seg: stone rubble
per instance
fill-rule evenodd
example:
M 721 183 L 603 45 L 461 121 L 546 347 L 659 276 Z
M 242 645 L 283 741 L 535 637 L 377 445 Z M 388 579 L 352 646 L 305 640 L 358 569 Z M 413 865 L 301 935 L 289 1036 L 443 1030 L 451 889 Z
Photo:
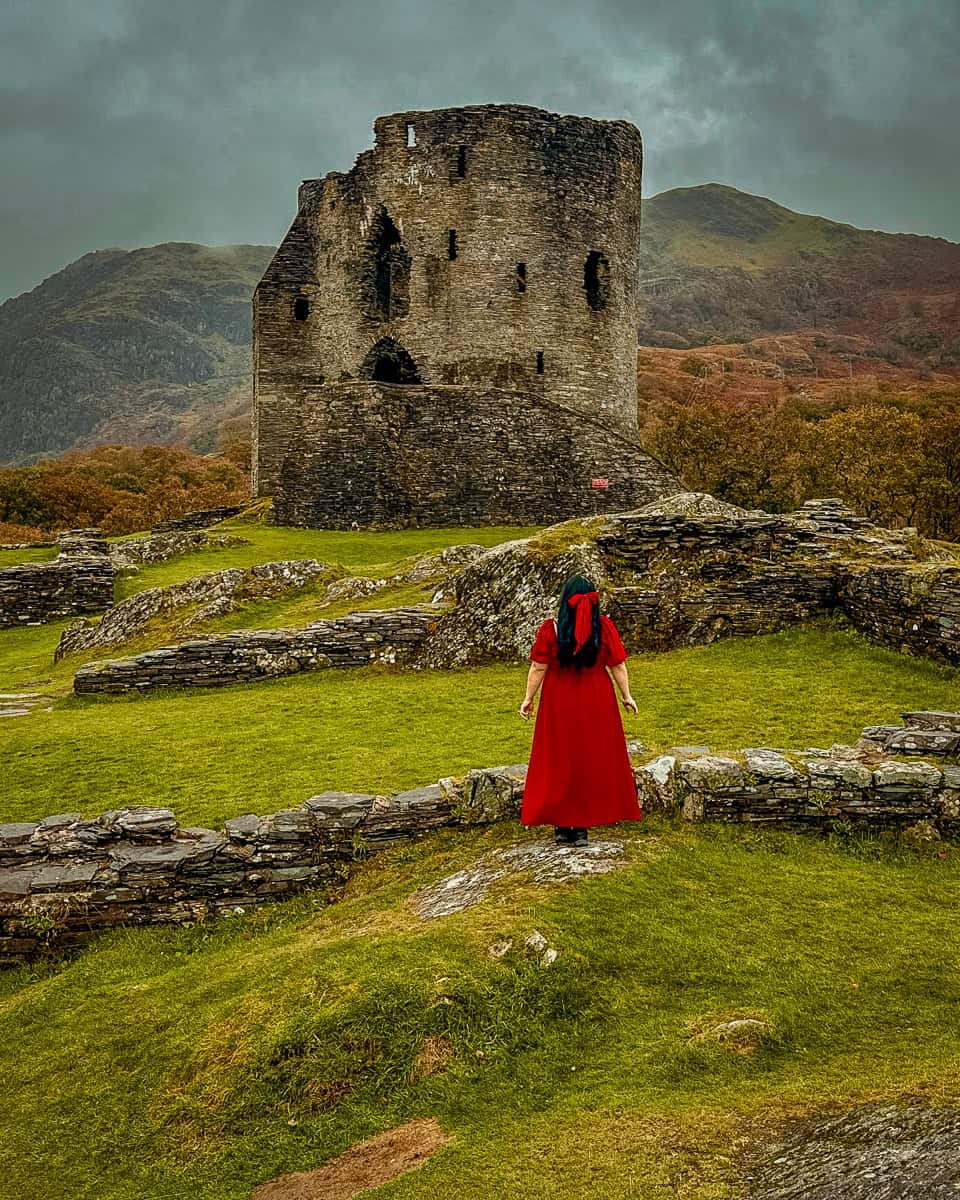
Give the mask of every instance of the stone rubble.
M 871 743 L 888 752 L 905 755 L 921 754 L 955 758 L 960 752 L 960 714 L 935 711 L 902 712 L 903 725 L 873 726 L 864 727 L 861 737 L 865 743 Z

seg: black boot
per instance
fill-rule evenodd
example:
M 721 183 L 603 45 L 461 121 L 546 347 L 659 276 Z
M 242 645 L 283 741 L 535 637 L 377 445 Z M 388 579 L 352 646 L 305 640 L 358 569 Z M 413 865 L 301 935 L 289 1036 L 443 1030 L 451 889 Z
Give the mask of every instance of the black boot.
M 573 844 L 575 831 L 572 827 L 555 826 L 555 844 L 560 845 L 569 845 Z
M 588 845 L 588 832 L 587 828 L 581 827 L 575 827 L 571 830 L 572 836 L 572 844 L 576 846 L 584 846 Z

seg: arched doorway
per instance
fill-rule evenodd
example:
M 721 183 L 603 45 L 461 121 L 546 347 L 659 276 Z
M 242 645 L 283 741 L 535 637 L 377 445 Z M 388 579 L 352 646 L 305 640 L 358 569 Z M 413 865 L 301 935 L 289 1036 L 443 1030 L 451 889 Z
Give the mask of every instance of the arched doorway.
M 421 382 L 419 371 L 413 358 L 394 338 L 382 338 L 374 345 L 365 357 L 360 369 L 361 378 L 392 384 L 416 384 Z

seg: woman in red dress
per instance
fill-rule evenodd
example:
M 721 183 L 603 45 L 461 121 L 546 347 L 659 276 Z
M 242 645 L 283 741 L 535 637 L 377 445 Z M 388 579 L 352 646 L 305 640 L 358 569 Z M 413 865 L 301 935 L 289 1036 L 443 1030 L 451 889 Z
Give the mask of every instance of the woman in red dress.
M 540 626 L 532 649 L 525 697 L 519 711 L 524 720 L 532 715 L 534 698 L 542 688 L 520 818 L 523 825 L 555 824 L 557 844 L 587 844 L 587 827 L 641 818 L 633 772 L 627 752 L 624 731 L 611 678 L 617 683 L 624 707 L 636 714 L 638 706 L 631 696 L 625 662 L 627 655 L 613 621 L 600 614 L 598 593 L 590 580 L 574 575 L 565 582 L 557 620 L 547 620 Z

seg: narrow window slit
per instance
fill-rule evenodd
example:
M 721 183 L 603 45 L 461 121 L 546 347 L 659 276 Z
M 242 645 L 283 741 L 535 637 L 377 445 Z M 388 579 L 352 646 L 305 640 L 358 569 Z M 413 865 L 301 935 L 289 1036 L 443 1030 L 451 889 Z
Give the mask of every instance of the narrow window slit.
M 451 228 L 448 232 L 448 259 L 452 261 L 458 258 L 458 246 L 457 231 Z
M 308 320 L 310 309 L 310 299 L 304 296 L 299 296 L 294 299 L 293 313 L 295 320 L 302 322 Z
M 458 151 L 457 164 L 457 176 L 461 178 L 465 177 L 467 172 L 467 146 L 460 146 Z
M 588 255 L 584 265 L 584 285 L 588 306 L 595 311 L 602 311 L 607 305 L 609 294 L 609 261 L 600 251 L 591 251 Z
M 537 351 L 536 356 L 536 372 L 539 376 L 544 374 L 544 351 Z
M 525 293 L 527 289 L 527 271 L 525 262 L 518 262 L 516 268 L 516 288 L 518 293 Z

